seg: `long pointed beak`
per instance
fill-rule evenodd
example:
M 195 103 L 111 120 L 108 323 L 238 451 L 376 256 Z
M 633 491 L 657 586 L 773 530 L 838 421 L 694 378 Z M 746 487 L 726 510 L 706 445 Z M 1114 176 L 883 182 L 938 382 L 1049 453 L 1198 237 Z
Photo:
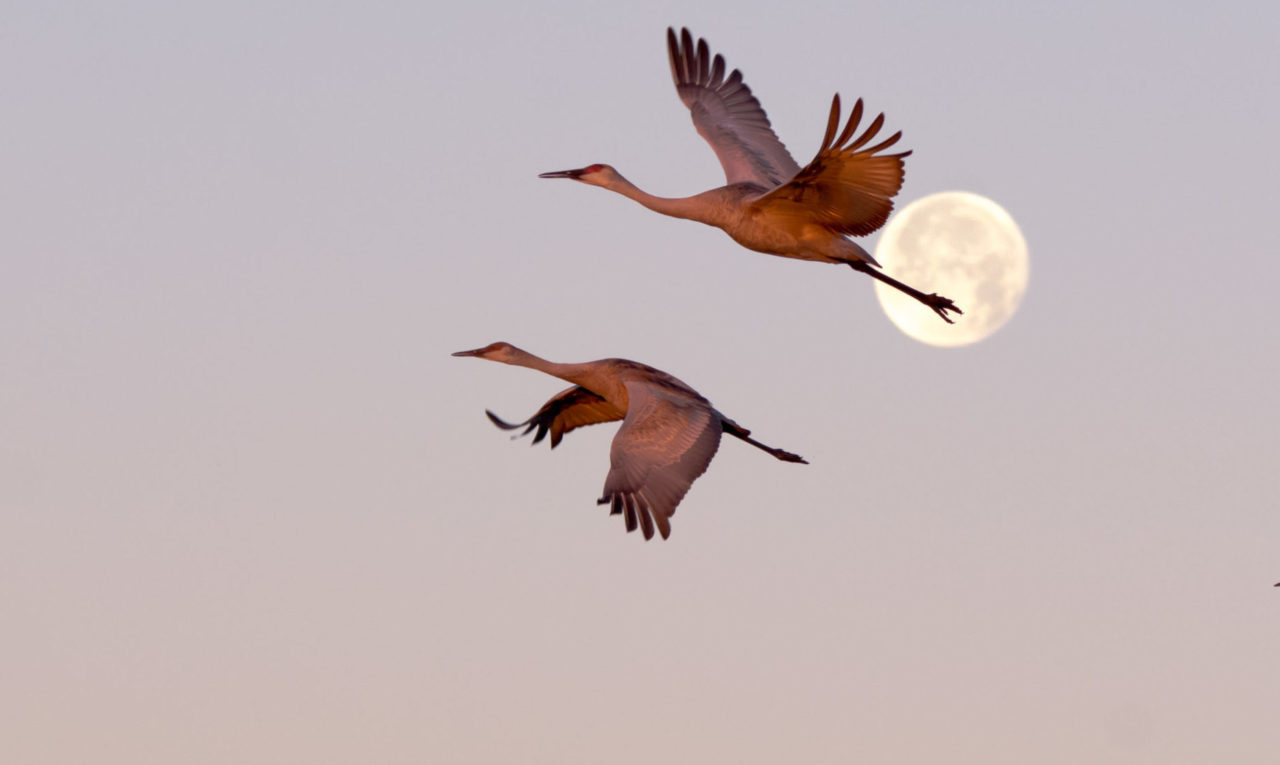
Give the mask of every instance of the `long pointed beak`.
M 451 356 L 458 357 L 472 357 L 479 356 L 483 349 L 474 349 L 472 350 L 468 350 L 456 352 L 451 354 Z
M 539 174 L 538 178 L 558 178 L 577 179 L 584 173 L 584 169 L 574 169 L 570 170 L 547 172 Z

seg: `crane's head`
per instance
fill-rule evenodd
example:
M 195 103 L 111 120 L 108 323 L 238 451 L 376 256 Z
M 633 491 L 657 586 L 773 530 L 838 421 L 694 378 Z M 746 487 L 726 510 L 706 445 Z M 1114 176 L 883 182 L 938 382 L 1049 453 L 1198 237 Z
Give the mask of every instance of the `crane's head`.
M 541 173 L 538 178 L 566 178 L 597 186 L 607 186 L 620 176 L 612 166 L 605 164 L 593 164 L 583 168 L 570 170 Z
M 499 341 L 478 349 L 455 352 L 451 355 L 457 357 L 475 357 L 507 363 L 521 353 L 520 349 L 504 341 Z

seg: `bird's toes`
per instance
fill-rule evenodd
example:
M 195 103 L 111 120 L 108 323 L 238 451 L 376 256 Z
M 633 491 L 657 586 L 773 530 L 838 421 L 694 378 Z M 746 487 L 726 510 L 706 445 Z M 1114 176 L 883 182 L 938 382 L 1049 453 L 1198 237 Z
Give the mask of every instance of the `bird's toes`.
M 950 311 L 963 315 L 963 311 L 956 306 L 952 300 L 932 292 L 928 297 L 927 303 L 931 309 L 935 311 L 943 320 L 950 324 L 954 324 L 954 320 L 946 313 Z

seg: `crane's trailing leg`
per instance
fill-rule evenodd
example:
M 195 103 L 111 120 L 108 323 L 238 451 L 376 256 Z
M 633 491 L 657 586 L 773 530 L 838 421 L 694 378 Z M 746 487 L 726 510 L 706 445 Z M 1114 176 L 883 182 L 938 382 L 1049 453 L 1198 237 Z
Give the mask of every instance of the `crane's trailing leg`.
M 750 437 L 750 431 L 722 415 L 722 428 L 724 432 L 734 436 L 768 453 L 779 460 L 804 464 L 809 464 L 807 460 L 800 456 L 782 449 L 766 445 Z
M 881 272 L 866 262 L 858 261 L 846 261 L 849 266 L 855 270 L 862 272 L 912 297 L 930 308 L 949 324 L 953 324 L 954 320 L 947 315 L 946 311 L 952 311 L 958 314 L 963 314 L 962 310 L 955 305 L 952 300 L 943 296 L 933 293 L 926 294 Z

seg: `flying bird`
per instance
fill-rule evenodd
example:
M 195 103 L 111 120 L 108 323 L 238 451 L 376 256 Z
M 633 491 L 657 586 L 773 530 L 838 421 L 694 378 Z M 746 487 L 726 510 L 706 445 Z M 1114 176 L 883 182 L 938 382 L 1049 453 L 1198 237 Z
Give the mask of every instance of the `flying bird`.
M 542 173 L 540 178 L 566 178 L 614 191 L 656 212 L 719 227 L 742 246 L 755 251 L 797 259 L 849 265 L 915 298 L 952 324 L 947 312 L 963 313 L 951 300 L 935 293 L 926 294 L 879 271 L 875 257 L 847 237 L 868 235 L 885 224 L 904 179 L 904 158 L 912 153 L 881 154 L 899 141 L 901 131 L 869 147 L 883 125 L 885 115 L 879 114 L 861 134 L 854 138 L 863 114 L 863 102 L 858 98 L 843 129 L 837 134 L 842 110 L 838 93 L 833 99 L 825 135 L 815 158 L 801 169 L 772 129 L 768 117 L 737 69 L 725 76 L 726 64 L 720 53 L 712 57 L 704 38 L 695 44 L 687 28 L 677 37 L 673 29 L 667 29 L 667 43 L 672 74 L 680 98 L 689 109 L 697 132 L 710 144 L 723 167 L 728 184 L 687 198 L 664 198 L 645 193 L 607 164 L 594 164 L 579 169 Z
M 564 435 L 581 426 L 623 420 L 610 449 L 611 466 L 598 504 L 610 504 L 611 514 L 623 514 L 627 532 L 640 528 L 646 540 L 651 539 L 656 529 L 664 540 L 670 535 L 670 518 L 694 480 L 704 473 L 717 450 L 722 433 L 728 433 L 784 461 L 808 464 L 802 457 L 752 440 L 749 431 L 717 411 L 708 400 L 677 378 L 645 364 L 614 358 L 575 364 L 553 363 L 504 342 L 496 342 L 482 348 L 457 352 L 453 356 L 476 357 L 541 371 L 575 384 L 551 398 L 530 419 L 518 424 L 507 423 L 487 409 L 486 414 L 495 425 L 508 431 L 524 427 L 523 436 L 537 429 L 532 444 L 537 444 L 550 432 L 552 449 L 559 444 Z

